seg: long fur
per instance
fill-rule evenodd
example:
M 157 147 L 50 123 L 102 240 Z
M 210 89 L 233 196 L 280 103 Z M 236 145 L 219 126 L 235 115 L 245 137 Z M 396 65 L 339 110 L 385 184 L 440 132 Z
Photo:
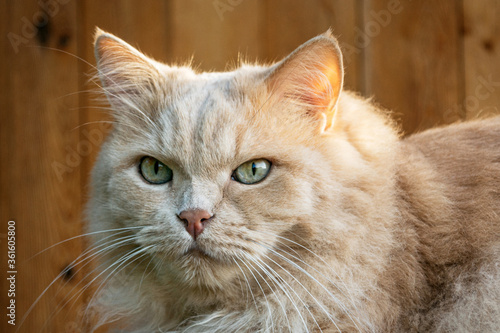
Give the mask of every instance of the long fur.
M 364 99 L 342 89 L 342 65 L 337 43 L 328 33 L 309 41 L 282 62 L 269 67 L 247 65 L 228 73 L 198 73 L 187 67 L 171 67 L 151 60 L 115 36 L 99 31 L 95 42 L 100 77 L 116 116 L 115 128 L 103 146 L 92 175 L 92 192 L 88 206 L 89 232 L 96 232 L 93 243 L 110 245 L 103 255 L 99 290 L 89 305 L 101 316 L 97 326 L 114 321 L 119 332 L 401 332 L 424 331 L 455 332 L 496 332 L 500 330 L 500 118 L 455 125 L 400 139 L 399 132 L 385 112 Z M 268 177 L 256 185 L 243 185 L 231 179 L 232 172 L 244 162 L 264 157 L 273 163 Z M 142 156 L 152 156 L 169 166 L 175 174 L 172 182 L 159 186 L 146 183 L 137 170 Z M 177 217 L 182 210 L 203 208 L 215 216 L 195 242 Z M 124 235 L 105 232 L 122 228 Z

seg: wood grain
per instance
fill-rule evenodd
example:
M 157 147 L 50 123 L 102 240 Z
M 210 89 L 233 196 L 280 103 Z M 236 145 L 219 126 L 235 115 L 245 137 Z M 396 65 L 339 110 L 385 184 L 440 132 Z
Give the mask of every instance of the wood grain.
M 180 0 L 172 0 L 172 7 L 172 53 L 175 62 L 182 63 L 193 56 L 193 64 L 201 70 L 212 71 L 210 70 L 220 71 L 235 67 L 239 60 L 247 60 L 252 63 L 258 58 L 262 58 L 263 53 L 261 41 L 264 27 L 263 14 L 264 7 L 262 0 L 247 1 L 239 0 L 217 0 L 213 1 L 197 0 L 188 1 Z
M 468 119 L 474 119 L 480 117 L 485 117 L 500 113 L 500 0 L 486 0 L 481 2 L 475 1 L 464 1 L 464 62 L 465 74 L 464 78 L 465 86 L 465 97 L 460 105 L 461 110 L 465 109 L 466 115 Z
M 79 133 L 75 129 L 79 124 L 78 105 L 78 79 L 77 60 L 72 56 L 77 50 L 76 29 L 76 7 L 74 2 L 47 9 L 48 14 L 34 1 L 6 2 L 0 14 L 3 22 L 1 36 L 11 36 L 8 43 L 2 43 L 1 70 L 3 79 L 1 90 L 2 119 L 0 123 L 2 138 L 0 155 L 1 161 L 1 213 L 2 233 L 6 232 L 6 221 L 12 220 L 16 221 L 17 236 L 16 327 L 9 326 L 3 313 L 0 325 L 2 332 L 45 332 L 64 332 L 75 320 L 75 308 L 79 307 L 81 299 L 76 299 L 68 306 L 61 308 L 68 296 L 75 295 L 79 288 L 73 290 L 80 276 L 68 274 L 69 281 L 59 280 L 50 288 L 33 308 L 23 324 L 19 326 L 28 309 L 57 276 L 81 252 L 81 241 L 65 243 L 29 260 L 32 256 L 58 242 L 82 233 L 81 214 L 80 166 L 77 161 L 67 162 L 73 150 L 77 148 Z M 5 281 L 5 248 L 2 240 L 2 281 Z M 53 166 L 58 162 L 66 166 L 68 171 L 63 176 Z M 5 312 L 6 296 L 2 287 L 2 307 Z M 22 43 L 9 42 L 18 37 L 22 39 Z
M 424 0 L 420 1 L 398 0 L 385 1 L 379 0 L 369 0 L 364 3 L 364 38 L 367 44 L 365 60 L 365 94 L 369 96 L 373 95 L 377 101 L 394 112 L 396 117 L 401 119 L 404 131 L 410 133 L 437 125 L 454 122 L 465 117 L 464 113 L 456 113 L 454 107 L 462 100 L 463 94 L 462 82 L 463 72 L 461 61 L 462 48 L 460 40 L 461 12 L 460 1 L 442 1 Z
M 359 9 L 356 1 L 345 1 L 341 0 L 331 1 L 315 0 L 311 1 L 289 0 L 266 1 L 266 33 L 266 40 L 267 58 L 271 60 L 278 60 L 286 56 L 301 44 L 331 28 L 334 35 L 338 38 L 344 53 L 344 61 L 346 76 L 345 81 L 347 89 L 360 90 L 359 74 L 360 62 L 364 50 L 355 43 L 355 27 L 357 23 L 357 15 L 359 15 Z

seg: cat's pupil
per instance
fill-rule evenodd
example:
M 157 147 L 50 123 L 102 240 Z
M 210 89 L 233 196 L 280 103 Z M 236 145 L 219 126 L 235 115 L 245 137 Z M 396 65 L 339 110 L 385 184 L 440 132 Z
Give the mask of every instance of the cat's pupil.
M 154 165 L 154 170 L 155 174 L 158 174 L 159 168 L 159 163 L 157 160 Z
M 253 176 L 255 176 L 257 168 L 256 169 L 255 163 L 252 163 L 252 172 Z

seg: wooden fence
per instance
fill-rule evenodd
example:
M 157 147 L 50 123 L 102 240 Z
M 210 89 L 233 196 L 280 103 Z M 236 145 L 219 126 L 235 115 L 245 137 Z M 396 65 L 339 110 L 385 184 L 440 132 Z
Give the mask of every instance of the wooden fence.
M 92 43 L 94 28 L 98 26 L 121 37 L 154 58 L 168 62 L 182 62 L 194 55 L 194 63 L 204 70 L 225 70 L 227 62 L 235 64 L 239 53 L 249 60 L 277 61 L 303 42 L 331 27 L 340 40 L 344 51 L 347 87 L 374 98 L 381 105 L 392 110 L 406 132 L 410 133 L 433 126 L 500 112 L 500 0 L 292 0 L 105 0 L 3 0 L 0 6 L 0 34 L 2 38 L 0 58 L 0 138 L 0 168 L 1 311 L 6 312 L 11 300 L 15 300 L 16 326 L 10 325 L 5 313 L 1 313 L 0 332 L 87 332 L 87 328 L 78 322 L 92 289 L 85 290 L 79 282 L 91 269 L 78 270 L 67 265 L 81 253 L 85 243 L 79 238 L 49 248 L 60 241 L 82 234 L 84 229 L 82 213 L 87 193 L 88 174 L 107 128 L 98 122 L 106 118 L 86 92 L 88 76 L 94 63 Z M 15 225 L 16 239 L 15 267 L 8 267 L 8 221 Z M 8 295 L 12 280 L 6 279 L 15 275 L 15 298 Z M 42 292 L 43 296 L 34 306 L 22 325 L 23 317 Z M 45 290 L 61 271 L 64 277 Z M 68 294 L 76 297 L 65 305 Z

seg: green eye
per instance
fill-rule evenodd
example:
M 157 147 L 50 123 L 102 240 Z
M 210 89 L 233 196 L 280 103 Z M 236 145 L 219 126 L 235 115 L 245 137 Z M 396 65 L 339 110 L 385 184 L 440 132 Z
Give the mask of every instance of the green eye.
M 246 162 L 241 165 L 235 170 L 233 174 L 233 178 L 237 181 L 244 184 L 254 184 L 264 179 L 268 174 L 270 170 L 271 164 L 268 160 L 262 159 L 257 159 Z
M 172 170 L 167 166 L 153 157 L 146 156 L 142 158 L 139 166 L 140 172 L 143 178 L 147 181 L 152 184 L 163 184 L 172 180 L 173 174 Z

